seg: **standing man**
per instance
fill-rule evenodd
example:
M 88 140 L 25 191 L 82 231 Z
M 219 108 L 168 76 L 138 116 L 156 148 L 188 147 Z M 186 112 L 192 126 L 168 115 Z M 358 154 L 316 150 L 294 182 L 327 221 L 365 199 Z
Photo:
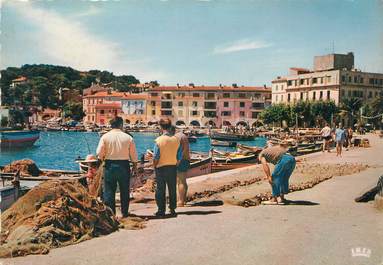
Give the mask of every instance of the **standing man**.
M 296 162 L 295 158 L 291 154 L 287 154 L 288 148 L 288 144 L 286 141 L 282 141 L 279 145 L 268 147 L 262 151 L 259 155 L 259 159 L 262 165 L 265 175 L 269 182 L 272 188 L 272 198 L 268 201 L 261 202 L 263 204 L 272 205 L 283 204 L 285 203 L 285 199 L 284 195 L 289 192 L 289 179 L 293 172 L 295 168 Z M 273 173 L 271 175 L 270 169 L 268 163 L 271 163 L 275 165 Z
M 339 124 L 335 131 L 335 136 L 336 146 L 337 156 L 342 156 L 342 148 L 344 144 L 345 138 L 345 132 L 343 128 L 341 123 L 339 123 Z
M 161 217 L 165 216 L 166 206 L 166 186 L 168 187 L 170 215 L 177 216 L 175 211 L 177 204 L 176 184 L 177 170 L 177 166 L 182 157 L 182 151 L 179 139 L 171 133 L 171 121 L 168 119 L 161 119 L 159 123 L 162 130 L 162 135 L 158 137 L 155 141 L 153 158 L 153 162 L 155 170 L 157 187 L 156 188 L 155 197 L 158 209 L 155 215 Z
M 329 147 L 330 140 L 332 139 L 331 134 L 331 128 L 330 128 L 328 123 L 326 121 L 325 127 L 321 130 L 321 134 L 323 141 L 322 153 L 323 152 L 327 151 L 330 152 Z
M 115 206 L 115 196 L 117 185 L 119 185 L 122 217 L 127 217 L 128 215 L 130 195 L 130 178 L 131 174 L 130 169 L 130 163 L 132 163 L 132 170 L 134 175 L 137 170 L 137 154 L 135 144 L 132 137 L 122 131 L 123 125 L 123 119 L 120 117 L 116 117 L 110 121 L 110 123 L 112 130 L 102 136 L 97 149 L 98 158 L 104 161 L 103 189 L 103 200 L 105 204 L 111 208 L 114 213 L 116 213 Z
M 187 198 L 187 193 L 188 187 L 186 179 L 187 175 L 187 171 L 189 170 L 190 166 L 190 150 L 188 137 L 181 131 L 180 130 L 177 134 L 174 126 L 171 126 L 171 133 L 175 134 L 175 136 L 179 139 L 181 148 L 182 150 L 182 157 L 178 166 L 177 167 L 177 178 L 178 196 L 179 200 L 177 206 L 182 207 L 185 205 Z

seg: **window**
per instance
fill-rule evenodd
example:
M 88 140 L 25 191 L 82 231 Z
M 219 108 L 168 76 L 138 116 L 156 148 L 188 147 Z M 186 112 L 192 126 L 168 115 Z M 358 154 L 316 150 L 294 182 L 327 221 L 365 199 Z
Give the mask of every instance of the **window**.
M 348 78 L 348 82 L 351 83 L 352 81 L 352 77 L 350 75 Z
M 104 110 L 100 110 L 100 114 L 104 114 Z
M 327 94 L 327 100 L 330 100 L 331 94 L 331 93 L 328 89 Z
M 364 83 L 364 78 L 362 77 L 360 77 L 359 81 L 360 79 L 360 83 Z
M 292 81 L 290 80 L 288 80 L 287 85 L 287 86 L 291 86 L 292 85 Z
M 178 104 L 179 107 L 183 107 L 183 101 L 179 101 Z
M 276 102 L 278 102 L 278 95 L 276 95 L 275 98 Z
M 240 102 L 240 108 L 244 108 L 245 106 L 245 102 Z
M 156 110 L 152 110 L 152 115 L 156 115 Z
M 204 108 L 207 109 L 216 109 L 216 102 L 205 102 L 204 104 Z
M 348 97 L 351 97 L 351 91 L 349 89 L 348 93 Z
M 198 105 L 199 104 L 195 101 L 192 102 L 192 107 L 197 107 Z
M 275 86 L 275 91 L 278 91 L 278 85 Z
M 323 91 L 320 91 L 320 93 L 319 98 L 322 99 L 323 97 Z
M 192 111 L 191 114 L 193 116 L 198 116 L 198 114 L 199 116 L 198 111 Z
M 317 78 L 313 78 L 312 81 L 313 84 L 316 84 L 317 82 Z
M 341 89 L 340 93 L 341 91 L 341 96 L 344 97 L 345 95 L 345 91 L 346 90 L 342 89 Z
M 300 92 L 300 100 L 303 100 L 303 92 Z
M 178 96 L 182 98 L 185 97 L 185 93 L 181 92 L 183 93 L 178 93 Z
M 238 96 L 240 98 L 246 98 L 246 94 L 244 93 L 239 93 Z
M 346 78 L 343 74 L 342 76 L 342 82 L 345 83 L 346 82 Z
M 316 100 L 316 92 L 314 90 L 313 95 L 313 100 Z
M 152 98 L 153 97 L 157 97 L 158 95 L 158 93 L 151 93 Z
M 289 92 L 287 96 L 287 101 L 290 102 L 291 97 Z
M 172 115 L 172 111 L 168 110 L 164 110 L 166 111 L 161 111 L 161 115 L 164 116 L 171 116 Z
M 331 83 L 331 76 L 328 76 L 327 79 L 327 83 Z
M 245 116 L 245 112 L 244 111 L 240 111 L 239 113 L 240 117 L 244 117 Z
M 281 103 L 283 100 L 283 95 L 281 95 Z
M 231 116 L 231 112 L 229 111 L 222 111 L 221 114 L 221 116 Z
M 323 79 L 325 78 L 321 77 L 320 80 L 320 84 L 323 84 Z
M 254 119 L 258 118 L 258 112 L 252 112 L 252 118 Z
M 369 84 L 374 84 L 374 79 L 373 78 L 369 78 Z
M 255 109 L 263 109 L 264 107 L 264 103 L 263 102 L 261 103 L 255 102 L 253 103 L 252 104 L 252 108 Z
M 207 98 L 210 99 L 214 99 L 215 97 L 215 93 L 207 93 Z
M 300 85 L 304 85 L 304 79 L 300 79 Z
M 152 107 L 156 106 L 156 102 L 155 101 L 151 101 L 151 106 L 154 106 Z
M 223 93 L 223 98 L 230 98 L 230 93 Z
M 167 109 L 172 108 L 172 102 L 170 101 L 164 101 L 166 102 L 161 102 L 161 108 L 166 108 Z
M 193 93 L 193 97 L 199 97 L 201 95 L 198 93 Z
M 213 118 L 217 116 L 215 111 L 205 111 L 204 114 L 204 116 L 209 118 Z
M 224 106 L 225 108 L 229 107 L 229 102 L 224 102 Z
M 371 98 L 372 98 L 372 91 L 369 91 L 369 93 L 368 97 Z
M 358 81 L 358 77 L 356 76 L 354 76 L 354 83 L 357 83 Z

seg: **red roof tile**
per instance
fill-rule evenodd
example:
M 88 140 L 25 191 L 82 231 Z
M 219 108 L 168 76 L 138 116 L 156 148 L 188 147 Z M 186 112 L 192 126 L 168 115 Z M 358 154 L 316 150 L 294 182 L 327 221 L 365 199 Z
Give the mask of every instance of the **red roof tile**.
M 214 92 L 225 91 L 230 91 L 234 92 L 238 91 L 243 92 L 248 92 L 259 91 L 270 92 L 272 88 L 268 87 L 252 87 L 240 86 L 236 87 L 228 86 L 158 86 L 160 87 L 150 88 L 149 91 L 197 91 L 210 91 Z

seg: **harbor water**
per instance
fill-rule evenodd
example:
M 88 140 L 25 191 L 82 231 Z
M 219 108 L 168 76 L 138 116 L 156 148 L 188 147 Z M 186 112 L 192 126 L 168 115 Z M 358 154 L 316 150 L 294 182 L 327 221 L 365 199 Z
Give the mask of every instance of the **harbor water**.
M 100 138 L 98 133 L 86 132 L 41 132 L 39 140 L 30 148 L 15 150 L 0 150 L 0 165 L 5 165 L 10 163 L 15 160 L 24 159 L 33 159 L 40 168 L 53 169 L 74 170 L 78 170 L 78 164 L 74 161 L 78 157 L 84 158 L 89 153 L 95 153 Z M 151 133 L 132 133 L 134 138 L 139 156 L 145 153 L 147 149 L 153 149 L 154 140 L 159 134 Z M 207 153 L 211 148 L 209 137 L 199 137 L 196 142 L 190 144 L 192 151 Z M 253 141 L 240 142 L 247 145 L 263 147 L 266 142 L 266 138 L 257 138 Z M 234 148 L 220 147 L 213 147 L 220 150 L 234 151 Z

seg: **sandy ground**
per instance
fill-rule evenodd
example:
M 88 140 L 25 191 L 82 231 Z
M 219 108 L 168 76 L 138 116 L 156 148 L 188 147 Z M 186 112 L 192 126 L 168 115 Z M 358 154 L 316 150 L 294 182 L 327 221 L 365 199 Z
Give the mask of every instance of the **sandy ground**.
M 151 219 L 151 215 L 156 209 L 153 203 L 137 203 L 132 205 L 131 211 L 142 217 L 150 217 L 145 229 L 136 231 L 124 230 L 102 237 L 90 240 L 77 245 L 52 250 L 48 255 L 32 256 L 2 260 L 2 264 L 159 264 L 332 264 L 383 264 L 383 214 L 374 209 L 372 203 L 354 203 L 354 199 L 362 191 L 375 184 L 379 175 L 383 173 L 383 163 L 381 157 L 383 150 L 383 140 L 370 134 L 371 148 L 363 149 L 355 149 L 345 152 L 343 158 L 337 158 L 334 153 L 318 153 L 307 156 L 307 163 L 327 164 L 329 172 L 335 164 L 343 163 L 356 163 L 370 165 L 367 169 L 354 174 L 347 165 L 343 174 L 321 183 L 312 188 L 289 194 L 288 198 L 293 202 L 289 206 L 262 206 L 246 208 L 224 204 L 223 206 L 192 206 L 178 209 L 179 214 L 177 218 Z M 209 201 L 242 194 L 244 198 L 255 194 L 243 191 L 254 185 L 261 186 L 266 183 L 261 182 L 210 196 Z M 371 251 L 370 257 L 352 257 L 350 249 L 360 247 Z M 207 185 L 202 188 L 213 189 L 217 187 Z M 195 191 L 201 191 L 195 185 Z M 299 173 L 295 177 L 299 181 Z

